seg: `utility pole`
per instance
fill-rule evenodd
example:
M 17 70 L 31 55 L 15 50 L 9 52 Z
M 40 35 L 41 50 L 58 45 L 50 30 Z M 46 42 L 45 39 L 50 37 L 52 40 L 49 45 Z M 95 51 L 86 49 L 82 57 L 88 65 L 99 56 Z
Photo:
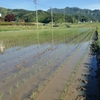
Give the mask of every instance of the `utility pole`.
M 35 7 L 36 11 L 36 25 L 38 29 L 38 16 L 37 5 L 37 0 L 34 0 Z
M 54 43 L 53 36 L 54 38 L 53 33 L 53 15 L 52 6 L 51 8 L 51 17 L 52 29 L 52 47 L 53 45 L 53 41 Z
M 64 22 L 64 28 L 66 28 L 65 19 L 65 8 L 64 10 L 64 20 L 63 18 Z M 65 36 L 66 30 L 64 33 L 64 43 L 65 41 Z
M 64 10 L 64 25 L 65 23 L 65 8 Z
M 51 8 L 51 17 L 52 27 L 53 29 L 53 15 L 52 6 Z
M 37 44 L 38 51 L 38 55 L 39 53 L 39 38 L 38 25 L 38 17 L 37 4 L 37 0 L 34 0 L 35 7 L 36 11 L 36 28 L 37 36 L 38 46 Z

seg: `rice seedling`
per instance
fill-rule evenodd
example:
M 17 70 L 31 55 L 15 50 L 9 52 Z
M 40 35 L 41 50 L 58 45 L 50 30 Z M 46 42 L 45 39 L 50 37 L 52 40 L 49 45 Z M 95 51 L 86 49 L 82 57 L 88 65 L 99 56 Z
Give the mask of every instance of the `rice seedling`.
M 32 73 L 30 73 L 30 79 L 32 77 Z
M 35 71 L 36 75 L 38 71 L 37 72 L 37 68 Z
M 18 71 L 18 75 L 22 74 L 21 73 L 21 71 Z
M 24 83 L 28 81 L 28 80 L 24 78 L 25 79 L 22 79 Z
M 64 100 L 64 92 L 62 92 L 60 96 L 60 100 Z
M 19 83 L 17 82 L 15 86 L 17 88 L 19 88 Z
M 32 68 L 34 67 L 33 65 Z
M 7 77 L 5 81 L 7 83 L 10 77 Z
M 1 68 L 2 72 L 4 69 L 5 68 Z
M 36 64 L 37 66 L 39 62 L 37 60 Z
M 32 93 L 29 98 L 33 100 L 35 99 L 35 92 L 32 92 Z
M 40 66 L 38 70 L 41 71 L 41 70 Z
M 49 81 L 47 79 L 45 82 L 45 85 L 48 85 Z
M 0 100 L 2 100 L 3 94 L 4 93 L 0 93 Z
M 25 67 L 24 69 L 25 73 L 27 70 Z
M 12 94 L 12 85 L 9 90 L 9 94 Z
M 14 75 L 14 79 L 17 75 L 17 74 L 16 72 Z
M 48 66 L 49 62 L 48 64 L 48 61 L 46 65 Z
M 42 83 L 41 85 L 38 86 L 38 91 L 41 92 L 43 87 Z

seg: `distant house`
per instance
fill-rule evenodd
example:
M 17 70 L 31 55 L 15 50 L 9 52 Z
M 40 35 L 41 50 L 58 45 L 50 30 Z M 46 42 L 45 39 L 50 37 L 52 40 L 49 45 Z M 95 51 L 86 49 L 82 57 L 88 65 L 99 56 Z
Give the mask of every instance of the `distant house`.
M 19 22 L 24 23 L 26 21 L 24 19 L 20 19 Z
M 92 21 L 89 22 L 92 23 Z
M 0 12 L 0 17 L 2 17 L 2 14 Z
M 4 19 L 3 17 L 2 19 L 2 14 L 0 12 L 0 22 L 5 20 Z

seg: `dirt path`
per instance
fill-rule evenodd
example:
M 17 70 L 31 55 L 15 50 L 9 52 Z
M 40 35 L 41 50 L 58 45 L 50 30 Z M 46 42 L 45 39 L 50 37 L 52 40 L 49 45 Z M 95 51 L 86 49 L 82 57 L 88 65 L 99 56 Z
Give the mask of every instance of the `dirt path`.
M 43 92 L 42 90 L 42 92 L 38 97 L 36 100 L 58 100 L 62 91 L 63 91 L 64 87 L 66 84 L 66 83 L 68 80 L 75 67 L 81 56 L 82 56 L 88 45 L 88 43 L 83 43 L 81 46 L 73 56 L 72 54 L 72 56 L 68 62 L 67 61 L 63 68 L 58 74 L 51 82 L 45 89 Z

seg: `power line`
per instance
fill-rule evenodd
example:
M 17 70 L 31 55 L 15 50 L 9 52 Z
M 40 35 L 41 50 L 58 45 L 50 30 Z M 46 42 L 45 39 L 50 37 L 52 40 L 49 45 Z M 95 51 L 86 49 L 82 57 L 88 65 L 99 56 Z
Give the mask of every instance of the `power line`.
M 38 15 L 37 4 L 37 0 L 32 1 L 34 2 L 36 11 L 36 23 L 38 29 Z
M 39 0 L 38 3 L 39 4 L 47 8 L 48 8 L 52 7 L 48 5 L 43 3 Z
M 38 4 L 39 8 L 46 11 L 46 10 L 50 9 L 50 6 L 49 6 L 45 4 L 39 0 L 38 0 Z
M 1 7 L 7 8 L 5 7 L 4 6 L 9 6 L 9 8 L 12 7 L 16 7 L 14 5 L 8 4 L 6 2 L 6 4 L 2 2 L 0 2 Z M 2 6 L 2 5 L 3 5 L 3 6 Z

